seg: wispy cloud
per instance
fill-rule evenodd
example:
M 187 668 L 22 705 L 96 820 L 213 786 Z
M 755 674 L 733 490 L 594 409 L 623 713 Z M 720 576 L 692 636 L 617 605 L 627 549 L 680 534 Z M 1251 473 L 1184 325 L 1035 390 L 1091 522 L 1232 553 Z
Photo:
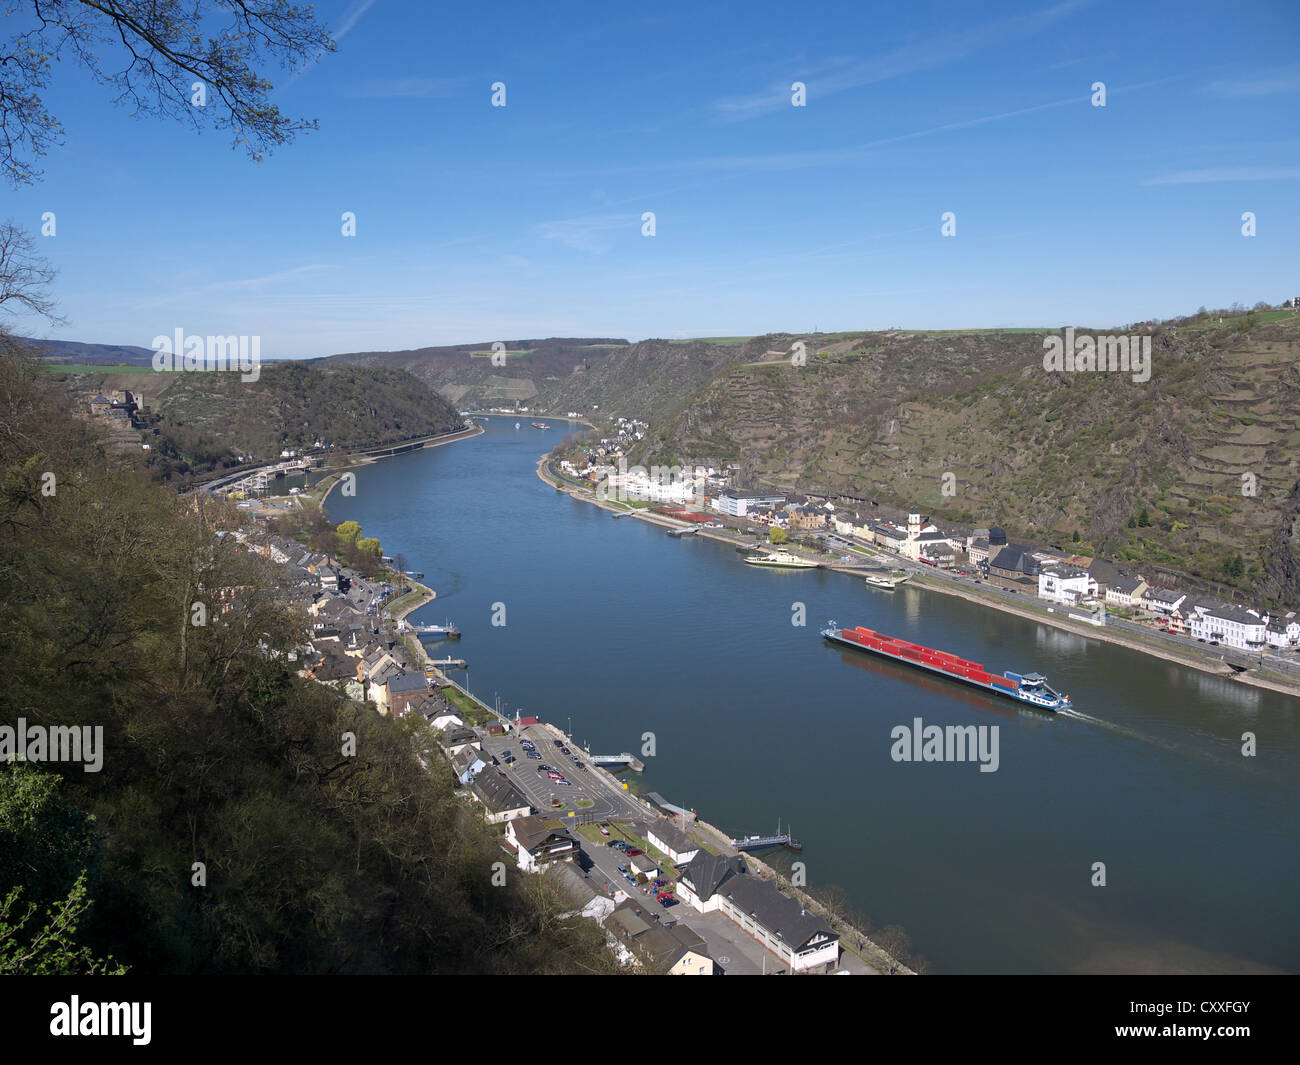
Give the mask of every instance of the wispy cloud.
M 535 230 L 543 239 L 554 240 L 574 249 L 595 253 L 607 251 L 612 245 L 612 235 L 620 230 L 635 234 L 639 232 L 640 217 L 627 214 L 601 214 L 546 222 L 538 225 Z
M 759 93 L 724 97 L 714 102 L 713 110 L 723 121 L 742 121 L 790 107 L 790 85 L 793 80 L 804 80 L 808 85 L 809 99 L 819 98 L 908 75 L 938 68 L 1007 41 L 1032 35 L 1048 28 L 1086 6 L 1091 0 L 1066 0 L 1051 7 L 960 30 L 940 33 L 863 62 L 847 63 L 837 60 L 825 74 L 800 78 L 795 74 Z
M 362 18 L 378 0 L 356 0 L 352 8 L 345 14 L 343 22 L 339 29 L 331 35 L 335 43 L 341 42 L 344 37 L 359 23 Z M 286 86 L 292 85 L 305 73 L 319 62 L 319 59 L 307 62 L 297 68 L 287 80 Z
M 346 15 L 340 29 L 332 36 L 336 43 L 340 41 L 358 24 L 361 19 L 378 0 L 356 0 L 356 2 Z
M 1300 167 L 1285 168 L 1271 167 L 1224 167 L 1184 171 L 1144 180 L 1142 185 L 1168 185 L 1287 180 L 1300 180 Z
M 1252 98 L 1300 91 L 1300 64 L 1259 72 L 1245 79 L 1224 79 L 1213 82 L 1206 86 L 1205 91 L 1212 95 L 1230 99 Z

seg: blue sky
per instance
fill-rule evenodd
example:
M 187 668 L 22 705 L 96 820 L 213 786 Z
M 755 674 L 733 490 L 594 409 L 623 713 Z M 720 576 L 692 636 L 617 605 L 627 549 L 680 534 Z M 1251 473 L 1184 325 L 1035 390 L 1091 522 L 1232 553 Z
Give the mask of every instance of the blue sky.
M 231 149 L 227 134 L 132 116 L 66 60 L 45 100 L 66 127 L 65 145 L 46 157 L 40 184 L 4 194 L 3 216 L 39 232 L 42 212 L 56 212 L 57 234 L 40 245 L 60 273 L 56 286 L 67 328 L 19 320 L 13 328 L 36 335 L 146 346 L 160 333 L 261 335 L 263 355 L 302 356 L 533 336 L 669 337 L 890 328 L 1109 325 L 1300 294 L 1294 255 L 1300 233 L 1300 5 L 1291 0 L 1222 4 L 1066 0 L 1060 3 L 716 4 L 435 5 L 384 0 L 323 0 L 316 9 L 340 40 L 338 52 L 296 76 L 274 70 L 275 100 L 287 114 L 319 118 L 320 128 L 257 164 Z M 341 212 L 356 212 L 357 236 L 341 236 Z M 806 107 L 791 106 L 792 82 L 806 83 Z M 506 83 L 506 107 L 490 106 L 494 81 Z M 1242 237 L 1241 214 L 1255 212 L 1257 236 Z M 956 213 L 956 236 L 940 236 L 944 211 Z M 644 211 L 656 213 L 656 235 L 641 236 Z M 1091 105 L 1095 81 L 1106 83 L 1106 107 Z

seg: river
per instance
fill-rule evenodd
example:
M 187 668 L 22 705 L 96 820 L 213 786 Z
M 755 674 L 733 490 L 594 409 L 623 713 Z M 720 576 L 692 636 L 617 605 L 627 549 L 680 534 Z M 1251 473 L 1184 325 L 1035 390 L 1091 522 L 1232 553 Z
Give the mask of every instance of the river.
M 903 925 L 932 972 L 1300 971 L 1300 699 L 1232 682 L 912 586 L 886 593 L 832 572 L 771 572 L 743 565 L 732 547 L 624 518 L 558 493 L 535 476 L 535 464 L 566 423 L 545 432 L 495 416 L 483 436 L 390 459 L 357 470 L 357 495 L 328 498 L 333 520 L 356 520 L 439 594 L 414 620 L 456 622 L 464 636 L 454 653 L 469 660 L 468 686 L 478 696 L 556 723 L 598 752 L 642 751 L 648 732 L 655 743 L 642 784 L 736 835 L 764 832 L 789 823 L 802 842 L 808 887 L 837 884 L 875 925 Z M 907 668 L 825 645 L 817 631 L 830 618 L 949 650 L 996 670 L 1040 671 L 1072 698 L 1078 716 L 1054 718 Z M 894 762 L 890 731 L 917 718 L 926 724 L 999 726 L 998 771 L 982 773 L 974 762 Z M 1258 755 L 1242 756 L 1243 732 L 1257 735 Z M 1096 863 L 1104 863 L 1105 886 L 1094 885 Z

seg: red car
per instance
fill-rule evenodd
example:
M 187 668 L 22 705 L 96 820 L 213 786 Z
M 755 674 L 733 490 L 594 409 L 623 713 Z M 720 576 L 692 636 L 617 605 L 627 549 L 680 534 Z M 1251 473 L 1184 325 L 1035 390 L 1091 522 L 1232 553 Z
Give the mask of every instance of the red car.
M 638 848 L 632 847 L 625 852 L 630 856 L 642 855 L 644 852 Z

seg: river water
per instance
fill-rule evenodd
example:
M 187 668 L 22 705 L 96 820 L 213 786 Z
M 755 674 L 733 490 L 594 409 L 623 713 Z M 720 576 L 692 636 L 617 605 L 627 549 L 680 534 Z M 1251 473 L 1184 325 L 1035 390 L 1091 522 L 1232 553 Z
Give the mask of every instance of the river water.
M 413 619 L 458 624 L 472 692 L 563 726 L 598 753 L 640 752 L 651 732 L 655 751 L 640 784 L 736 835 L 772 831 L 780 818 L 802 842 L 808 887 L 837 884 L 875 925 L 901 924 L 933 972 L 1300 971 L 1300 700 L 1234 683 L 912 586 L 884 593 L 832 572 L 769 572 L 744 565 L 732 547 L 623 518 L 558 493 L 535 476 L 535 461 L 565 427 L 536 431 L 526 419 L 490 418 L 485 435 L 360 468 L 355 497 L 329 496 L 331 518 L 356 521 L 391 554 L 402 553 L 439 596 Z M 1055 688 L 1071 694 L 1078 715 L 1054 718 L 899 665 L 825 645 L 817 631 L 831 618 L 954 652 L 994 670 L 1043 671 Z M 998 726 L 997 772 L 980 772 L 976 762 L 895 762 L 891 729 L 924 724 Z M 1243 732 L 1257 735 L 1258 755 L 1242 757 Z M 1094 885 L 1096 863 L 1104 863 L 1105 886 Z

